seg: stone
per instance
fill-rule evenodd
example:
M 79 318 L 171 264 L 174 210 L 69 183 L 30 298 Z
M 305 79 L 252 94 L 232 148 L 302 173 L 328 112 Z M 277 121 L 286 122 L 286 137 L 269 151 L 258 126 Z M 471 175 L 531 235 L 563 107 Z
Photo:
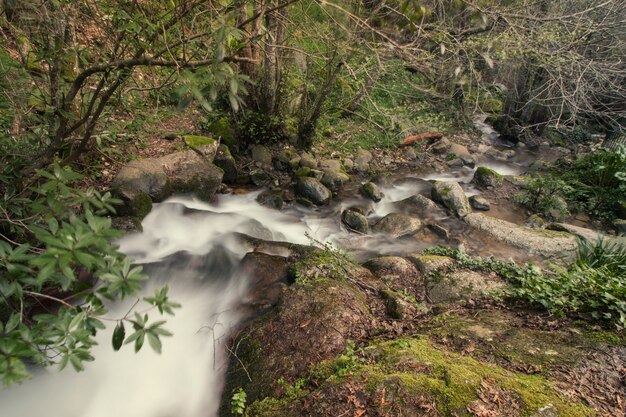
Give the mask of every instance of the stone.
M 251 155 L 253 160 L 259 162 L 264 165 L 271 166 L 272 162 L 272 155 L 269 149 L 262 145 L 254 145 L 251 149 Z
M 489 201 L 485 198 L 481 196 L 475 195 L 474 195 L 469 198 L 470 205 L 473 207 L 471 208 L 482 211 L 489 211 L 490 209 L 490 205 Z
M 613 225 L 617 233 L 617 234 L 626 235 L 626 220 L 622 219 L 618 219 L 613 222 Z
M 312 169 L 308 167 L 302 166 L 304 167 L 300 167 L 295 173 L 295 176 L 298 177 L 303 177 L 312 176 Z
M 479 188 L 483 189 L 494 188 L 498 188 L 502 186 L 503 180 L 503 176 L 495 171 L 487 167 L 479 166 L 476 170 L 473 177 L 472 182 L 474 184 Z
M 347 226 L 350 230 L 365 234 L 369 233 L 369 226 L 367 218 L 361 213 L 355 210 L 349 209 L 342 212 L 341 219 L 343 224 Z
M 306 199 L 316 205 L 321 205 L 328 204 L 332 196 L 331 191 L 315 178 L 309 177 L 301 177 L 297 179 L 295 190 L 298 196 Z
M 284 206 L 284 200 L 280 195 L 275 192 L 269 191 L 265 191 L 257 196 L 256 201 L 261 205 L 272 209 L 281 210 Z
M 371 182 L 366 182 L 368 183 L 363 184 L 361 188 L 361 192 L 367 197 L 373 201 L 378 202 L 383 198 L 383 194 L 380 190 L 377 185 Z
M 395 203 L 394 206 L 408 214 L 432 216 L 442 214 L 443 210 L 434 202 L 430 199 L 420 194 L 417 194 Z
M 340 160 L 332 159 L 323 159 L 318 162 L 318 168 L 323 171 L 326 172 L 345 172 L 345 170 Z
M 441 139 L 431 146 L 430 149 L 431 153 L 435 154 L 436 155 L 445 155 L 449 153 L 450 151 L 451 143 L 448 139 L 444 138 L 441 138 Z
M 277 304 L 280 298 L 281 292 L 288 282 L 288 269 L 289 261 L 285 257 L 258 252 L 249 252 L 244 257 L 241 262 L 237 271 L 237 275 L 246 276 L 250 278 L 248 284 L 248 291 L 244 299 L 244 304 L 249 308 L 251 307 L 256 310 L 262 310 Z
M 503 287 L 504 283 L 494 274 L 465 270 L 454 270 L 446 274 L 438 274 L 426 275 L 426 292 L 428 301 L 434 304 L 448 303 L 485 297 L 495 290 Z
M 345 158 L 343 161 L 343 164 L 346 170 L 347 171 L 351 171 L 354 167 L 355 164 L 353 160 L 349 158 Z
M 465 166 L 466 166 L 473 169 L 476 165 L 475 159 L 468 157 L 461 156 L 460 158 Z
M 485 233 L 500 241 L 515 247 L 527 250 L 532 253 L 540 254 L 547 257 L 561 255 L 571 256 L 575 253 L 577 246 L 575 237 L 567 232 L 563 232 L 539 229 L 533 229 L 525 227 L 500 219 L 487 216 L 481 213 L 471 213 L 464 217 L 464 221 L 472 227 Z
M 459 158 L 455 158 L 453 159 L 446 162 L 446 163 L 449 168 L 460 168 L 464 166 L 465 165 L 461 159 Z
M 372 227 L 372 231 L 376 233 L 383 233 L 393 238 L 397 238 L 403 236 L 415 234 L 421 227 L 421 221 L 417 218 L 396 213 L 391 213 L 381 219 Z
M 451 181 L 435 181 L 432 190 L 432 194 L 433 200 L 441 203 L 453 213 L 459 217 L 464 217 L 472 211 L 468 200 L 462 188 L 457 182 Z
M 270 184 L 274 179 L 272 175 L 266 171 L 262 169 L 257 169 L 250 172 L 250 179 L 253 184 L 257 186 L 266 186 Z
M 346 174 L 340 171 L 330 171 L 328 170 L 324 172 L 321 180 L 322 184 L 334 192 L 338 192 L 342 188 L 344 184 L 350 180 L 350 177 Z
M 412 147 L 405 147 L 402 152 L 404 158 L 411 161 L 415 161 L 417 158 L 417 154 L 414 148 Z
M 403 320 L 411 318 L 416 314 L 417 310 L 416 305 L 405 297 L 403 294 L 389 290 L 384 290 L 379 293 L 385 304 L 386 314 L 393 319 L 399 320 Z
M 537 214 L 533 214 L 525 221 L 525 225 L 526 227 L 535 228 L 544 228 L 546 224 L 546 222 L 541 215 Z
M 403 292 L 412 295 L 419 302 L 423 301 L 425 296 L 423 275 L 415 265 L 414 263 L 404 258 L 396 256 L 381 256 L 369 260 L 362 265 L 372 272 L 377 278 L 381 280 L 390 288 L 394 291 Z
M 426 226 L 438 236 L 443 239 L 449 239 L 449 232 L 447 229 L 440 225 L 435 223 L 431 223 Z
M 229 149 L 226 145 L 222 144 L 219 146 L 213 162 L 217 166 L 222 169 L 224 173 L 223 181 L 230 183 L 234 183 L 237 179 L 239 174 L 237 169 L 236 162 Z
M 199 153 L 203 156 L 210 162 L 212 162 L 216 154 L 218 147 L 218 142 L 214 139 L 207 136 L 191 135 L 186 135 L 182 137 L 187 146 Z
M 312 169 L 317 168 L 317 161 L 314 156 L 307 152 L 305 152 L 300 155 L 300 166 L 305 167 Z
M 445 256 L 414 254 L 406 255 L 406 259 L 407 259 L 414 264 L 424 276 L 433 274 L 446 272 L 454 266 L 455 262 L 452 258 Z
M 534 414 L 530 417 L 559 417 L 559 413 L 558 412 L 554 407 L 553 405 L 549 404 L 543 407 L 542 407 Z
M 207 201 L 213 197 L 222 181 L 223 175 L 223 171 L 211 162 L 212 158 L 205 157 L 194 150 L 188 150 L 174 153 L 158 158 L 154 162 L 162 167 L 170 180 L 172 192 L 184 194 L 190 194 L 202 200 Z
M 148 197 L 151 201 L 160 202 L 169 196 L 171 192 L 170 181 L 166 173 L 160 165 L 155 163 L 153 159 L 143 159 L 129 162 L 128 164 L 124 165 L 113 181 L 111 187 L 114 194 L 126 202 L 134 200 L 137 196 L 141 194 Z
M 471 155 L 470 152 L 466 146 L 455 143 L 451 143 L 448 149 L 448 153 L 453 154 L 458 158 L 460 159 L 464 158 L 471 159 Z

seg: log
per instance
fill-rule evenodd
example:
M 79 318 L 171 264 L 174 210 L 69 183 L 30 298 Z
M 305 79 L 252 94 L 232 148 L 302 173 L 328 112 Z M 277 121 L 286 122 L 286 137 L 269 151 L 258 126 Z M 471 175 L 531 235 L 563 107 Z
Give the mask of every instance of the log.
M 404 139 L 399 145 L 401 147 L 411 145 L 416 142 L 425 140 L 430 139 L 439 139 L 443 137 L 443 133 L 437 132 L 427 132 L 421 134 L 410 136 Z

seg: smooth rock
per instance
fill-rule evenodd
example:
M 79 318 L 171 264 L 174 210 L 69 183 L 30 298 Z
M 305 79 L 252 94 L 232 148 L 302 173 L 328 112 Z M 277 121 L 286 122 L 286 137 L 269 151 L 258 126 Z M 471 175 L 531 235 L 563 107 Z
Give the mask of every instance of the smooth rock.
M 481 196 L 475 195 L 474 195 L 469 198 L 470 205 L 473 207 L 471 208 L 482 211 L 489 211 L 490 209 L 490 205 L 489 201 L 485 198 Z
M 393 205 L 407 214 L 432 216 L 436 215 L 443 214 L 443 210 L 434 202 L 430 199 L 420 194 L 414 195 L 398 202 Z
M 307 152 L 305 152 L 300 155 L 300 166 L 305 167 L 312 169 L 318 168 L 317 167 L 317 161 L 313 155 Z
M 372 153 L 364 149 L 360 149 L 357 151 L 357 155 L 354 161 L 356 170 L 361 172 L 365 172 L 369 169 L 369 165 L 373 158 Z
M 332 159 L 323 159 L 318 162 L 318 168 L 323 171 L 326 172 L 330 171 L 331 172 L 345 172 L 345 170 L 340 160 Z
M 391 213 L 381 219 L 372 227 L 372 231 L 378 233 L 383 233 L 391 237 L 396 238 L 416 233 L 421 227 L 421 221 L 417 218 L 396 213 Z
M 367 218 L 361 213 L 357 211 L 349 209 L 344 211 L 341 216 L 342 222 L 351 230 L 362 233 L 367 234 L 369 231 L 369 226 Z
M 431 274 L 446 272 L 455 265 L 455 260 L 446 256 L 415 254 L 411 254 L 406 256 L 408 260 L 415 264 L 423 275 L 433 275 Z
M 371 182 L 369 182 L 362 185 L 361 190 L 362 193 L 373 201 L 378 202 L 383 198 L 383 194 L 380 190 L 377 185 Z
M 449 181 L 435 181 L 432 190 L 432 194 L 433 200 L 441 203 L 453 213 L 459 217 L 464 217 L 472 211 L 468 200 L 462 188 L 457 182 Z
M 450 168 L 460 168 L 464 166 L 465 165 L 461 159 L 460 158 L 456 158 L 446 162 L 446 165 Z
M 324 173 L 321 180 L 322 184 L 329 188 L 332 192 L 338 192 L 343 186 L 346 183 L 350 180 L 350 177 L 346 174 L 340 171 L 324 171 Z
M 504 283 L 495 274 L 491 274 L 466 270 L 455 270 L 442 276 L 440 275 L 428 275 L 425 277 L 426 281 L 426 290 L 427 298 L 432 304 L 447 303 L 485 297 L 495 290 L 503 287 Z
M 124 206 L 120 207 L 119 214 L 135 216 L 142 218 L 152 209 L 152 201 L 158 202 L 163 200 L 170 195 L 171 191 L 170 181 L 166 173 L 160 165 L 155 163 L 155 159 L 144 159 L 130 162 L 123 167 L 112 182 L 111 188 L 114 195 L 122 199 Z
M 170 180 L 172 192 L 186 194 L 191 194 L 202 200 L 208 200 L 216 193 L 217 189 L 221 183 L 224 174 L 222 170 L 210 162 L 211 158 L 204 157 L 194 150 L 189 150 L 168 154 L 153 161 L 161 166 Z
M 479 188 L 483 189 L 494 188 L 498 188 L 502 185 L 503 181 L 503 176 L 495 171 L 487 167 L 479 166 L 476 170 L 473 177 L 472 182 L 474 184 Z
M 262 145 L 254 145 L 251 149 L 251 155 L 253 160 L 259 162 L 264 165 L 271 166 L 273 157 L 270 150 L 266 147 Z
M 213 163 L 224 171 L 223 181 L 231 183 L 236 181 L 239 175 L 236 165 L 236 162 L 229 149 L 226 145 L 222 144 L 218 148 Z
M 298 196 L 306 199 L 317 205 L 322 205 L 327 204 L 330 200 L 332 195 L 330 190 L 326 187 L 318 180 L 316 178 L 308 177 L 301 177 L 297 179 L 295 190 Z
M 280 195 L 275 192 L 269 191 L 265 191 L 257 196 L 256 201 L 260 204 L 266 207 L 278 210 L 281 210 L 284 206 L 284 200 Z

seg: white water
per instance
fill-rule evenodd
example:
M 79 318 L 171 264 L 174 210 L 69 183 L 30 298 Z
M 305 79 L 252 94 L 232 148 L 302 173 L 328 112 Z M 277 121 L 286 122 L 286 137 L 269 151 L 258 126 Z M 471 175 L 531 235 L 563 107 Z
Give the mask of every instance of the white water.
M 206 417 L 216 415 L 221 389 L 222 377 L 226 361 L 223 344 L 229 332 L 239 319 L 236 308 L 245 296 L 247 280 L 246 276 L 229 276 L 230 272 L 247 251 L 229 233 L 240 232 L 269 239 L 287 240 L 296 243 L 309 243 L 304 234 L 306 227 L 295 218 L 262 207 L 254 203 L 255 193 L 242 196 L 222 196 L 220 204 L 216 206 L 175 198 L 157 206 L 143 221 L 144 233 L 127 236 L 119 242 L 122 250 L 132 255 L 138 263 L 159 262 L 150 266 L 150 287 L 167 284 L 170 288 L 170 298 L 183 304 L 174 317 L 168 316 L 166 328 L 174 332 L 174 337 L 163 338 L 163 353 L 157 356 L 147 345 L 137 355 L 131 346 L 125 346 L 117 353 L 111 347 L 111 333 L 114 322 L 97 336 L 98 344 L 93 351 L 96 361 L 86 364 L 86 371 L 77 374 L 71 368 L 59 373 L 56 369 L 39 370 L 34 378 L 19 386 L 0 392 L 0 417 Z M 117 318 L 124 316 L 130 307 L 127 303 L 111 307 L 108 317 Z M 174 253 L 183 250 L 203 257 L 188 259 Z M 150 311 L 152 321 L 159 318 L 158 312 Z M 184 214 L 185 206 L 194 212 Z M 152 294 L 152 288 L 145 288 L 148 294 Z M 262 225 L 255 219 L 263 219 Z

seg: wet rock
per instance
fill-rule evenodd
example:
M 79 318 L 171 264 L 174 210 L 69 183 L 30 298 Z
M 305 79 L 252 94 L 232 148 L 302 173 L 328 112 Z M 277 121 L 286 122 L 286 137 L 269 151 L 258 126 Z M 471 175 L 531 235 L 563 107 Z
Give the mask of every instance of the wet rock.
M 615 229 L 618 234 L 626 234 L 626 220 L 622 219 L 618 219 L 613 222 L 613 225 Z
M 381 256 L 367 261 L 363 266 L 372 272 L 377 278 L 381 280 L 393 290 L 410 294 L 419 302 L 424 300 L 424 282 L 422 274 L 413 262 L 401 257 L 393 256 Z
M 558 255 L 572 255 L 575 251 L 577 246 L 575 237 L 569 233 L 563 232 L 528 228 L 500 219 L 490 217 L 480 213 L 472 213 L 464 217 L 464 221 L 474 228 L 484 232 L 498 240 L 513 246 L 548 257 Z
M 317 161 L 315 157 L 311 154 L 307 152 L 305 152 L 300 155 L 300 166 L 305 167 L 312 169 L 317 168 Z
M 245 305 L 254 309 L 265 309 L 277 304 L 280 298 L 281 292 L 288 282 L 288 268 L 289 262 L 287 258 L 280 256 L 271 255 L 259 252 L 251 252 L 246 254 L 242 260 L 238 270 L 237 276 L 249 276 L 249 289 L 244 301 Z
M 135 216 L 142 218 L 151 210 L 152 205 L 152 201 L 158 202 L 163 200 L 170 195 L 171 191 L 170 181 L 166 173 L 160 165 L 155 163 L 153 159 L 145 159 L 128 162 L 120 171 L 115 178 L 111 186 L 112 192 L 115 196 L 121 198 L 125 205 L 119 209 L 120 214 Z
M 383 198 L 383 194 L 380 190 L 377 185 L 371 182 L 370 182 L 363 184 L 361 188 L 361 192 L 367 197 L 374 201 L 374 202 L 378 202 Z
M 453 213 L 461 218 L 472 212 L 472 210 L 468 200 L 462 188 L 458 183 L 451 181 L 435 181 L 432 190 L 432 194 L 433 200 L 441 203 Z
M 224 171 L 223 181 L 231 183 L 235 182 L 239 174 L 236 166 L 236 162 L 229 149 L 226 145 L 222 144 L 218 147 L 218 149 L 216 154 L 213 163 Z
M 137 217 L 126 216 L 122 217 L 111 217 L 112 228 L 123 231 L 129 233 L 142 232 L 142 225 L 140 221 Z
M 251 149 L 251 156 L 253 160 L 259 162 L 264 165 L 271 166 L 272 162 L 272 155 L 270 150 L 266 147 L 262 145 L 254 145 Z
M 274 179 L 272 175 L 266 171 L 262 169 L 256 169 L 250 172 L 250 181 L 255 185 L 260 187 L 269 185 Z
M 341 216 L 342 222 L 350 229 L 354 231 L 366 234 L 369 232 L 369 226 L 367 218 L 363 214 L 351 209 L 344 211 Z
M 208 200 L 213 197 L 222 181 L 223 175 L 223 171 L 212 163 L 212 156 L 205 157 L 194 150 L 188 150 L 169 154 L 154 160 L 154 163 L 160 165 L 170 180 L 171 190 L 175 193 L 190 194 L 202 200 Z M 212 146 L 202 146 L 196 149 L 206 150 L 207 155 L 211 155 Z
M 447 139 L 445 138 L 441 138 L 441 139 L 431 146 L 430 149 L 431 153 L 435 154 L 436 155 L 445 155 L 449 153 L 450 153 L 451 142 Z
M 290 149 L 284 149 L 275 156 L 273 160 L 273 164 L 276 169 L 280 171 L 291 172 L 299 166 L 301 157 L 297 153 Z
M 260 204 L 266 207 L 278 210 L 281 210 L 284 206 L 284 200 L 280 195 L 275 192 L 269 191 L 265 191 L 257 196 L 256 201 Z
M 430 255 L 412 254 L 405 257 L 415 265 L 424 276 L 447 271 L 454 266 L 455 262 L 452 258 L 445 256 Z
M 378 233 L 383 233 L 391 237 L 396 238 L 403 236 L 415 234 L 421 227 L 421 221 L 417 218 L 396 213 L 391 213 L 381 219 L 372 227 L 372 231 Z
M 431 223 L 426 226 L 438 236 L 443 239 L 449 239 L 449 231 L 445 228 L 440 225 L 435 223 Z
M 369 168 L 370 163 L 373 158 L 372 153 L 364 149 L 360 149 L 357 151 L 357 155 L 354 161 L 355 165 L 355 169 L 360 172 L 366 172 Z
M 350 177 L 346 174 L 342 172 L 338 171 L 328 171 L 327 169 L 324 173 L 321 180 L 322 184 L 334 192 L 338 192 L 343 186 L 346 183 L 350 180 Z
M 447 161 L 446 164 L 449 168 L 460 168 L 464 166 L 465 165 L 461 159 L 459 158 L 454 158 L 454 159 Z
M 420 194 L 415 195 L 407 198 L 396 203 L 395 202 L 395 206 L 404 211 L 410 214 L 425 215 L 433 215 L 442 213 L 441 208 L 434 202 L 430 199 Z
M 490 209 L 490 205 L 489 201 L 485 198 L 481 196 L 474 195 L 469 198 L 470 206 L 471 204 L 472 208 L 477 210 L 484 211 L 489 211 Z
M 492 147 L 488 147 L 488 149 L 484 152 L 486 156 L 487 156 L 500 161 L 507 161 L 511 158 L 515 156 L 515 151 L 511 150 L 501 151 L 496 149 Z
M 471 183 L 475 184 L 478 188 L 485 189 L 494 188 L 498 188 L 502 185 L 503 181 L 502 175 L 491 169 L 486 167 L 481 166 L 476 169 Z
M 471 159 L 471 154 L 467 147 L 466 146 L 455 143 L 451 143 L 448 149 L 448 153 L 453 154 L 458 158 L 461 159 L 465 158 L 467 159 Z
M 295 190 L 298 196 L 306 199 L 317 205 L 321 205 L 328 204 L 332 195 L 329 189 L 324 186 L 319 180 L 309 177 L 301 177 L 297 179 Z
M 474 168 L 476 165 L 475 159 L 471 157 L 466 157 L 462 156 L 460 158 L 465 166 L 469 167 L 470 168 Z
M 427 298 L 432 304 L 449 303 L 464 300 L 479 298 L 489 295 L 491 292 L 504 286 L 503 282 L 494 274 L 489 274 L 466 270 L 456 270 L 442 275 L 436 274 L 426 275 L 426 288 Z

